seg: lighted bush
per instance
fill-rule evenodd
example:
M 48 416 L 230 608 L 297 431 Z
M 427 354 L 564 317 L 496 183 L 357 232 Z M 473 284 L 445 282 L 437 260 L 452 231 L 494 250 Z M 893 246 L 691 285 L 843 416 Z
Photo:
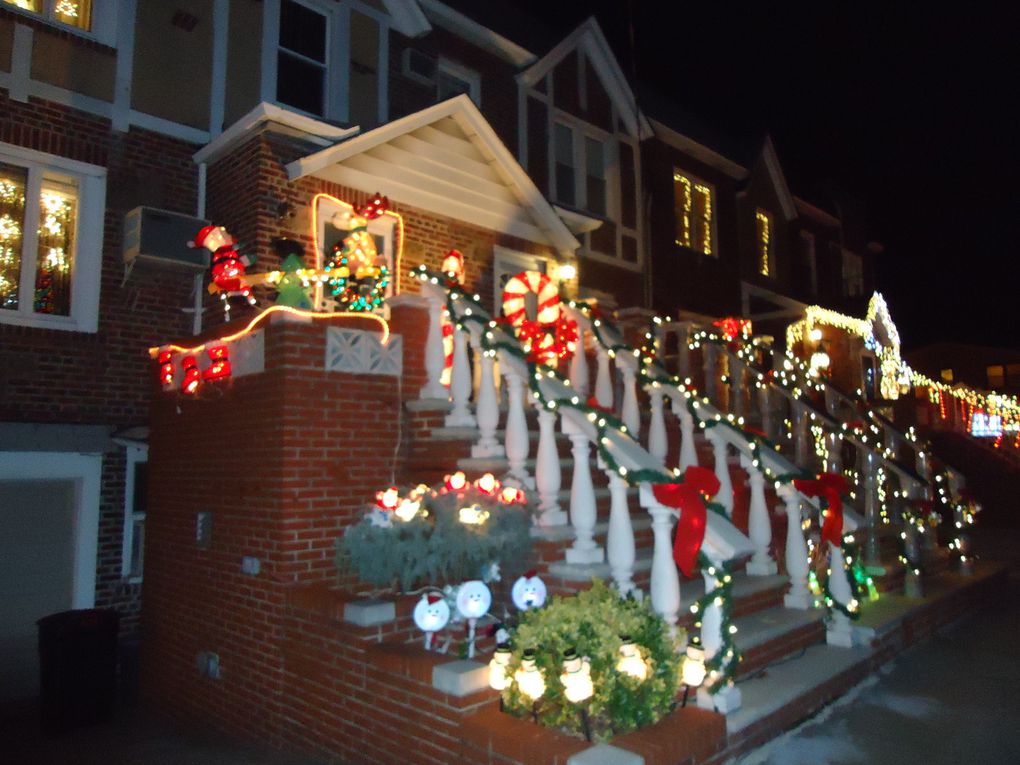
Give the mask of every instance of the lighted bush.
M 493 564 L 498 564 L 503 576 L 512 577 L 524 572 L 531 553 L 530 510 L 522 494 L 508 491 L 504 497 L 498 484 L 488 491 L 480 491 L 477 484 L 464 483 L 456 489 L 445 486 L 433 489 L 422 485 L 402 495 L 393 490 L 393 508 L 374 506 L 361 521 L 349 527 L 338 543 L 337 563 L 341 570 L 354 572 L 362 580 L 378 587 L 396 586 L 402 592 L 423 585 L 458 584 L 466 580 L 491 578 Z M 417 503 L 419 511 L 410 513 L 411 503 Z
M 586 704 L 594 737 L 603 740 L 656 722 L 671 709 L 679 686 L 679 657 L 677 652 L 683 632 L 674 641 L 663 620 L 652 611 L 647 601 L 622 600 L 615 592 L 597 580 L 591 589 L 576 596 L 554 598 L 545 608 L 524 613 L 512 637 L 512 658 L 506 674 L 511 678 L 520 666 L 523 652 L 529 649 L 535 650 L 538 666 L 545 679 L 546 691 L 535 707 L 521 693 L 514 681 L 503 692 L 505 710 L 516 716 L 529 717 L 536 711 L 540 723 L 578 734 L 584 734 L 579 707 L 566 699 L 560 679 L 564 652 L 574 647 L 579 655 L 590 657 L 594 694 Z M 622 636 L 628 636 L 639 648 L 648 665 L 648 676 L 640 681 L 616 670 Z

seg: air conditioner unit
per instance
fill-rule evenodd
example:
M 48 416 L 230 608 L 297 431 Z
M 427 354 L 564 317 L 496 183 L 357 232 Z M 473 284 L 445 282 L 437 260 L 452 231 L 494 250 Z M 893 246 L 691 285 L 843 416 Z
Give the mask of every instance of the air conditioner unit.
M 200 271 L 209 267 L 209 252 L 203 248 L 190 248 L 186 245 L 205 226 L 210 225 L 207 220 L 174 212 L 148 207 L 136 207 L 125 215 L 122 252 L 125 264 L 129 266 L 148 264 L 183 270 Z
M 434 85 L 436 81 L 437 65 L 437 59 L 419 50 L 408 48 L 403 51 L 403 74 L 409 78 L 428 85 Z

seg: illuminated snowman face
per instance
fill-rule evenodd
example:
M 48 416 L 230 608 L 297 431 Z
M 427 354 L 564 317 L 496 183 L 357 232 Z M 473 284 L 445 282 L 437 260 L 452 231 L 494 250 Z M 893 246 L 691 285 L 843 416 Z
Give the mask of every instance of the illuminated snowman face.
M 522 611 L 541 607 L 547 599 L 547 590 L 543 580 L 537 576 L 522 576 L 514 582 L 511 594 L 515 606 Z
M 458 591 L 456 600 L 457 610 L 466 619 L 477 619 L 487 613 L 491 605 L 491 593 L 488 587 L 480 580 L 472 580 L 462 584 Z
M 417 627 L 424 632 L 436 632 L 442 630 L 448 623 L 451 615 L 449 606 L 445 600 L 441 598 L 430 604 L 428 595 L 423 595 L 414 608 L 413 617 Z

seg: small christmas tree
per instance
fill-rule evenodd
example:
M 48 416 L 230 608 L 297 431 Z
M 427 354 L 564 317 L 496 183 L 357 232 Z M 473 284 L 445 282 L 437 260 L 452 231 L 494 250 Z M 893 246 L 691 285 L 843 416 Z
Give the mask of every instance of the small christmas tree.
M 304 310 L 312 310 L 312 301 L 309 294 L 310 289 L 298 272 L 305 267 L 303 261 L 296 254 L 291 254 L 282 263 L 280 269 L 284 274 L 277 286 L 278 293 L 276 301 L 276 305 L 283 305 Z

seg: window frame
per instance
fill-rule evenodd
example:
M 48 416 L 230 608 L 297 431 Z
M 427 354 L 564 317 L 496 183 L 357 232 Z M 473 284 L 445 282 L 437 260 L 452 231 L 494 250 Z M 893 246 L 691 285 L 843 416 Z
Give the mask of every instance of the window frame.
M 674 244 L 680 248 L 703 256 L 719 258 L 717 239 L 717 217 L 716 190 L 715 185 L 707 182 L 695 175 L 674 165 L 672 174 L 674 194 Z M 711 252 L 705 252 L 699 248 L 682 244 L 676 236 L 679 221 L 677 214 L 675 199 L 676 191 L 676 185 L 679 181 L 677 176 L 681 176 L 691 183 L 692 188 L 701 185 L 708 189 L 711 214 L 709 218 L 710 244 Z
M 119 3 L 115 0 L 92 0 L 90 27 L 88 30 L 63 22 L 52 16 L 57 0 L 44 0 L 44 10 L 40 12 L 20 7 L 4 0 L 0 6 L 17 14 L 63 31 L 100 43 L 109 47 L 116 47 L 117 16 Z
M 843 296 L 849 298 L 864 297 L 864 261 L 863 256 L 841 247 L 841 283 Z M 855 266 L 854 273 L 850 273 L 848 266 L 851 262 Z M 852 284 L 857 288 L 851 290 L 851 277 L 853 280 Z
M 615 143 L 611 134 L 574 118 L 558 110 L 552 116 L 552 129 L 549 135 L 549 180 L 550 196 L 554 203 L 564 205 L 590 216 L 616 222 L 618 217 L 616 207 L 619 202 L 616 191 L 618 184 L 614 182 L 616 169 L 615 154 Z M 604 172 L 603 179 L 605 183 L 605 210 L 601 213 L 592 212 L 588 207 L 587 192 L 587 183 L 588 173 L 586 139 L 591 139 L 600 143 L 603 149 L 602 165 Z M 570 130 L 572 141 L 573 175 L 574 189 L 574 202 L 566 202 L 561 199 L 556 176 L 557 155 L 556 150 L 556 129 L 558 125 Z
M 278 58 L 280 51 L 280 20 L 282 0 L 263 0 L 263 27 L 261 73 L 261 94 L 262 100 L 317 120 L 328 120 L 346 123 L 350 119 L 351 57 L 350 33 L 351 13 L 355 11 L 376 21 L 378 25 L 377 104 L 379 125 L 388 122 L 389 39 L 390 17 L 379 10 L 357 0 L 290 0 L 325 17 L 327 26 L 326 34 L 325 89 L 322 114 L 313 113 L 280 101 L 278 97 Z
M 146 512 L 136 512 L 134 507 L 135 481 L 135 465 L 148 462 L 148 444 L 125 446 L 125 471 L 124 520 L 122 544 L 122 578 L 127 582 L 133 584 L 142 583 L 144 575 L 144 550 L 141 560 L 141 564 L 138 573 L 134 572 L 131 565 L 134 542 L 134 536 L 136 524 L 140 523 L 144 525 L 146 518 Z
M 71 308 L 68 316 L 35 313 L 32 300 L 24 300 L 26 285 L 34 285 L 38 254 L 26 251 L 36 243 L 36 235 L 23 237 L 18 309 L 0 309 L 0 324 L 7 324 L 92 333 L 97 331 L 104 237 L 105 198 L 107 172 L 105 168 L 20 147 L 0 143 L 0 162 L 28 170 L 26 189 L 26 222 L 30 215 L 38 221 L 38 202 L 31 199 L 40 190 L 43 176 L 48 173 L 72 177 L 78 186 L 76 246 L 71 277 Z
M 440 76 L 445 73 L 467 84 L 468 88 L 467 94 L 477 107 L 481 108 L 481 77 L 478 71 L 443 56 L 438 56 L 436 66 L 436 101 L 442 100 L 439 90 L 440 84 Z

